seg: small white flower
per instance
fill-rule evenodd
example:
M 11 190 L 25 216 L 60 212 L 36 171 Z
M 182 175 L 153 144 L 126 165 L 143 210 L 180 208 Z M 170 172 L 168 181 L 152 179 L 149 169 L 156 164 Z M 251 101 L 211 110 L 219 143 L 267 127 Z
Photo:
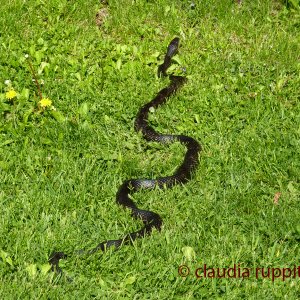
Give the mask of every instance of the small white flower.
M 28 54 L 25 54 L 25 55 L 26 60 L 29 56 Z
M 5 85 L 8 85 L 12 82 L 9 80 L 5 80 L 4 84 L 5 82 Z

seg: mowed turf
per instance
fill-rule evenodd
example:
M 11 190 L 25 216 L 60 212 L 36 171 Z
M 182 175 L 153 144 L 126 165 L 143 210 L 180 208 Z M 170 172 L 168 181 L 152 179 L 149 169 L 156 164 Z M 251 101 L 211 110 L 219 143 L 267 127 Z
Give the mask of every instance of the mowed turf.
M 127 0 L 97 1 L 31 1 L 14 0 L 2 3 L 0 9 L 0 242 L 0 299 L 296 299 L 300 298 L 299 244 L 300 238 L 299 207 L 300 92 L 300 14 L 296 1 L 213 1 L 131 1 Z M 162 107 L 151 113 L 150 123 L 159 132 L 192 136 L 202 144 L 200 166 L 189 183 L 166 190 L 142 191 L 132 195 L 139 207 L 159 213 L 164 221 L 163 230 L 115 251 L 100 252 L 90 256 L 75 256 L 60 262 L 63 272 L 60 276 L 51 272 L 47 260 L 53 250 L 71 252 L 77 249 L 89 249 L 108 239 L 116 239 L 141 227 L 141 222 L 130 217 L 130 213 L 115 204 L 115 195 L 121 183 L 128 178 L 152 178 L 171 175 L 184 158 L 185 148 L 178 143 L 168 146 L 147 142 L 133 128 L 135 117 L 140 107 L 153 98 L 160 89 L 168 85 L 168 79 L 157 79 L 157 66 L 161 63 L 168 44 L 176 35 L 182 41 L 171 71 L 187 75 L 188 83 Z M 42 96 L 52 101 L 51 106 L 43 108 L 28 62 L 32 64 L 39 82 Z M 8 91 L 16 91 L 16 96 L 9 99 Z

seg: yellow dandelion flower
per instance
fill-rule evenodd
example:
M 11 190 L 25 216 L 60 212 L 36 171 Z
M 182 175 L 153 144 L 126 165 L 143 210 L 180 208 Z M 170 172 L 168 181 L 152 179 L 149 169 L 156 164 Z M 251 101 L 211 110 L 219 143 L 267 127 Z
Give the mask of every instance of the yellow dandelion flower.
M 16 97 L 17 95 L 17 93 L 13 90 L 8 90 L 10 91 L 6 92 L 6 98 L 10 100 Z
M 40 100 L 39 103 L 40 107 L 44 108 L 49 107 L 52 105 L 52 101 L 48 98 L 44 98 Z

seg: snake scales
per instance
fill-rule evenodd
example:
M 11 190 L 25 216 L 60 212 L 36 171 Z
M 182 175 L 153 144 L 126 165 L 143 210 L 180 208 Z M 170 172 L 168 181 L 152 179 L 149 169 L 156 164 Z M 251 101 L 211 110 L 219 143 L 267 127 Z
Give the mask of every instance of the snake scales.
M 102 242 L 92 249 L 87 251 L 80 250 L 75 253 L 79 254 L 91 254 L 99 250 L 104 251 L 113 246 L 117 248 L 126 243 L 131 243 L 138 238 L 141 238 L 151 233 L 153 227 L 160 231 L 162 224 L 162 220 L 159 214 L 151 211 L 139 209 L 129 196 L 130 193 L 133 193 L 141 189 L 168 188 L 178 184 L 187 182 L 198 165 L 201 148 L 200 144 L 194 139 L 188 136 L 182 135 L 166 135 L 156 132 L 148 123 L 149 108 L 156 108 L 166 102 L 168 98 L 174 94 L 186 81 L 186 77 L 170 75 L 170 84 L 161 90 L 151 101 L 140 108 L 135 121 L 135 130 L 142 132 L 144 138 L 148 141 L 155 141 L 164 144 L 166 144 L 178 141 L 186 146 L 187 150 L 183 161 L 174 174 L 170 176 L 153 179 L 130 179 L 125 181 L 120 187 L 117 193 L 116 198 L 117 203 L 124 207 L 131 210 L 131 214 L 134 218 L 141 219 L 144 225 L 140 230 L 128 234 L 124 237 L 116 240 L 110 240 Z M 167 49 L 163 64 L 158 67 L 158 77 L 167 76 L 167 70 L 171 64 L 172 57 L 177 53 L 179 44 L 179 38 L 175 37 L 170 43 Z M 59 264 L 59 260 L 71 256 L 63 252 L 54 252 L 50 255 L 49 262 L 52 266 L 52 270 L 60 272 Z

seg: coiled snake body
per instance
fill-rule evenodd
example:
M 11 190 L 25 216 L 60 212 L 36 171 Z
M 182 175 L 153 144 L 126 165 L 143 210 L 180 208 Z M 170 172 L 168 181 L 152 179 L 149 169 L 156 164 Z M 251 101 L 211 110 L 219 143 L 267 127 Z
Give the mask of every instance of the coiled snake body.
M 110 240 L 102 242 L 92 249 L 87 251 L 81 250 L 76 254 L 91 254 L 99 250 L 104 251 L 113 246 L 117 248 L 126 243 L 130 243 L 137 239 L 150 234 L 153 228 L 160 230 L 162 225 L 162 220 L 159 214 L 151 211 L 139 209 L 133 201 L 129 198 L 129 194 L 137 191 L 141 189 L 168 188 L 178 184 L 187 182 L 198 165 L 201 148 L 200 144 L 193 138 L 183 135 L 164 135 L 157 132 L 148 124 L 149 108 L 156 108 L 166 102 L 168 98 L 172 95 L 186 82 L 186 78 L 182 76 L 176 76 L 170 75 L 170 84 L 159 92 L 156 97 L 142 107 L 138 113 L 135 122 L 135 130 L 142 132 L 144 138 L 149 141 L 155 141 L 164 144 L 166 144 L 178 141 L 186 146 L 187 150 L 183 161 L 174 174 L 170 176 L 153 179 L 134 179 L 126 180 L 120 187 L 117 193 L 116 200 L 120 205 L 131 210 L 131 215 L 135 218 L 141 219 L 144 223 L 144 227 L 137 231 L 128 234 L 124 237 L 116 240 Z M 177 52 L 179 44 L 179 38 L 174 38 L 169 45 L 164 60 L 163 64 L 158 67 L 158 77 L 167 76 L 166 72 L 171 64 L 171 59 Z M 59 264 L 59 260 L 68 256 L 63 252 L 53 252 L 50 257 L 49 260 L 53 270 L 60 271 Z

